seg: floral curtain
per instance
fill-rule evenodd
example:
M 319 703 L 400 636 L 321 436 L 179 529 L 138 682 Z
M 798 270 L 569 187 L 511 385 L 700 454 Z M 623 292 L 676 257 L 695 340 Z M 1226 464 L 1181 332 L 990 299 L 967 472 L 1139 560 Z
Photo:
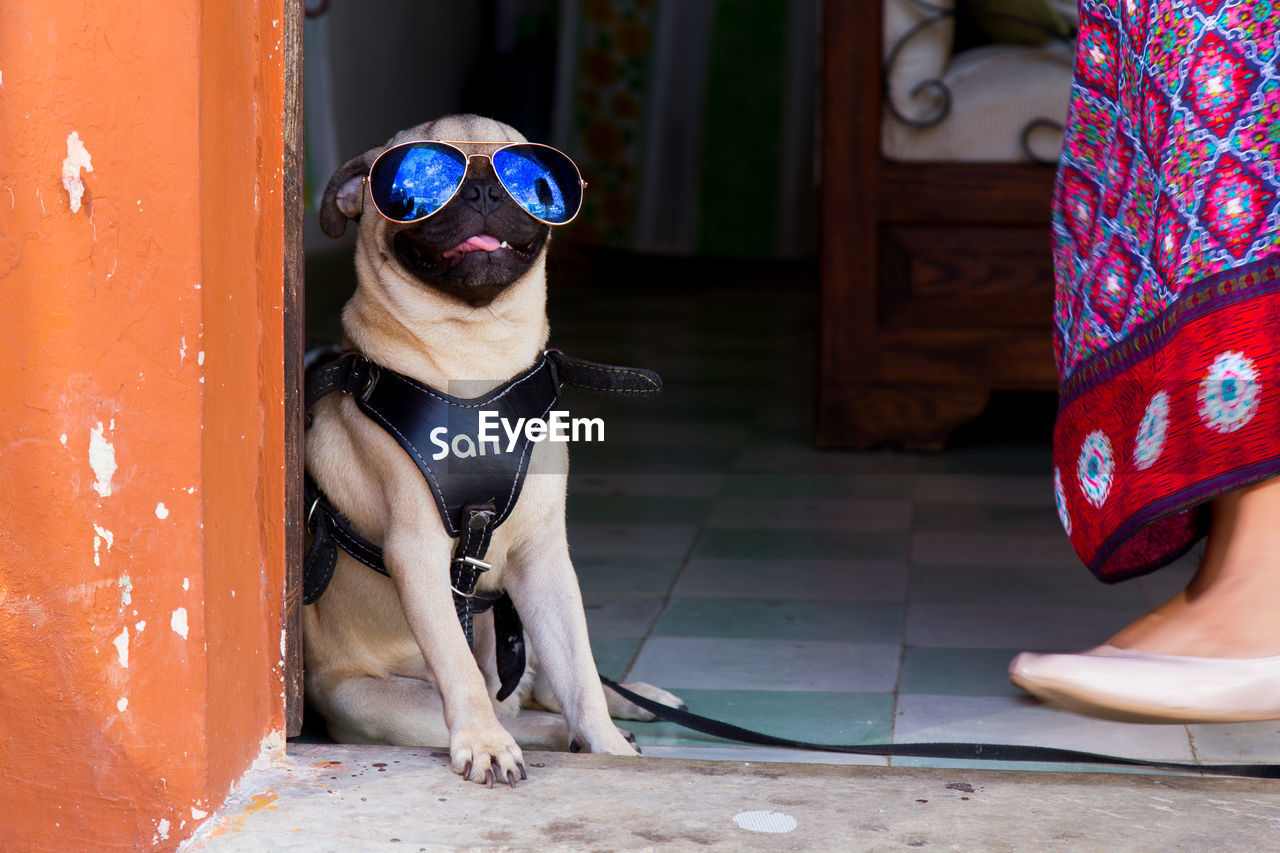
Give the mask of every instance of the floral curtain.
M 808 255 L 814 248 L 816 226 L 815 135 L 819 2 L 806 0 L 561 0 L 555 133 L 558 143 L 579 163 L 590 185 L 582 217 L 572 228 L 573 238 L 600 245 L 652 252 L 729 256 L 788 257 Z

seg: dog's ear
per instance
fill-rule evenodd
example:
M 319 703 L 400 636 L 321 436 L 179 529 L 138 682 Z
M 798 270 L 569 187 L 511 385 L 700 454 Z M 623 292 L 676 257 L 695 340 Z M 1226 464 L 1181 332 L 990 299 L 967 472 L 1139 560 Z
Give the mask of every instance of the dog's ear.
M 345 231 L 347 220 L 359 218 L 363 204 L 363 179 L 367 174 L 372 162 L 372 152 L 367 152 L 348 161 L 333 175 L 325 189 L 319 212 L 321 228 L 330 237 L 339 238 Z

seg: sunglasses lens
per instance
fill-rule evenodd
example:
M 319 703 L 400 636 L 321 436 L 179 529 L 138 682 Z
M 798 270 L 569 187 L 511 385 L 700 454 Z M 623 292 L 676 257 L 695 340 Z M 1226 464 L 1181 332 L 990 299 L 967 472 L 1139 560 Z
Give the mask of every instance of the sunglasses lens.
M 562 224 L 569 221 L 577 214 L 582 202 L 582 189 L 579 173 L 572 161 L 559 151 L 545 146 L 529 144 L 517 144 L 499 150 L 492 157 L 493 166 L 501 182 L 515 201 L 534 217 L 552 224 Z
M 375 163 L 370 176 L 371 196 L 379 211 L 389 219 L 400 222 L 412 222 L 429 216 L 446 204 L 461 184 L 467 168 L 467 158 L 453 147 L 427 142 L 416 142 L 395 147 L 383 153 Z

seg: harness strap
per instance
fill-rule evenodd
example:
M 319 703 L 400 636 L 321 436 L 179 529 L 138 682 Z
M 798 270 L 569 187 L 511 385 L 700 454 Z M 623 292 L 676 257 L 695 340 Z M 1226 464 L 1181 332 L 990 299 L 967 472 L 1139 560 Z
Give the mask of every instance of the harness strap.
M 489 568 L 483 559 L 492 538 L 493 507 L 489 505 L 467 507 L 468 525 L 456 548 L 451 567 L 451 582 L 455 611 L 470 647 L 474 646 L 474 614 L 493 610 L 496 640 L 496 662 L 500 685 L 497 701 L 505 700 L 518 685 L 527 664 L 522 625 L 510 596 L 504 592 L 482 592 L 475 589 L 480 575 Z M 308 524 L 313 534 L 312 544 L 304 560 L 303 603 L 308 606 L 319 599 L 333 578 L 339 548 L 370 568 L 389 578 L 382 549 L 353 530 L 348 519 L 330 503 L 311 478 L 307 476 L 304 491 L 308 507 Z
M 483 561 L 492 537 L 494 508 L 491 503 L 481 504 L 468 504 L 463 511 L 463 527 L 454 554 L 451 567 L 451 582 L 455 608 L 469 646 L 474 646 L 472 600 L 480 575 L 492 567 Z
M 641 368 L 612 366 L 569 356 L 557 349 L 548 349 L 547 354 L 555 364 L 562 384 L 607 396 L 636 397 L 650 396 L 660 392 L 663 386 L 661 378 L 656 372 Z
M 346 517 L 334 508 L 308 474 L 304 484 L 304 497 L 308 507 L 307 525 L 313 533 L 313 540 L 304 562 L 304 604 L 309 605 L 318 600 L 330 583 L 337 560 L 338 547 L 368 567 L 388 576 L 381 549 L 354 531 Z
M 495 595 L 477 608 L 477 597 L 485 595 L 476 593 L 475 587 L 481 574 L 491 568 L 483 559 L 491 542 L 496 512 L 492 503 L 467 504 L 463 511 L 463 526 L 455 552 L 451 571 L 455 609 L 469 646 L 473 646 L 473 614 L 493 607 L 496 648 L 496 662 L 500 685 L 496 700 L 503 701 L 514 691 L 525 669 L 526 659 L 522 624 L 510 596 L 505 592 Z
M 334 392 L 354 393 L 356 389 L 347 386 L 351 385 L 353 360 L 335 349 L 321 354 L 320 359 L 327 359 L 307 369 L 305 377 L 305 408 L 309 411 L 317 400 Z
M 476 592 L 479 576 L 490 567 L 483 561 L 495 529 L 511 510 L 525 474 L 526 455 L 520 454 L 518 465 L 510 472 L 516 479 L 501 505 L 473 493 L 466 496 L 477 502 L 448 501 L 440 484 L 444 471 L 430 469 L 419 451 L 429 443 L 422 423 L 431 424 L 442 407 L 454 406 L 453 412 L 474 411 L 478 406 L 498 401 L 545 415 L 557 399 L 559 388 L 565 385 L 612 396 L 637 397 L 656 394 L 663 388 L 659 375 L 646 369 L 614 366 L 574 358 L 552 348 L 529 370 L 482 398 L 462 401 L 374 364 L 359 353 L 327 349 L 308 354 L 304 399 L 308 411 L 320 398 L 336 392 L 352 395 L 365 414 L 389 431 L 417 463 L 431 487 L 447 531 L 459 539 L 449 571 L 455 611 L 470 647 L 474 647 L 474 614 L 493 608 L 496 639 L 496 660 L 501 687 L 497 697 L 500 702 L 513 692 L 524 672 L 526 655 L 521 621 L 508 594 Z M 367 567 L 389 576 L 381 548 L 359 535 L 308 476 L 306 483 L 307 525 L 314 537 L 304 563 L 303 601 L 308 605 L 318 600 L 332 579 L 339 547 Z
M 555 348 L 547 350 L 547 354 L 555 364 L 561 384 L 607 396 L 645 396 L 659 393 L 663 387 L 661 377 L 656 372 L 642 368 L 615 366 L 572 357 Z M 320 398 L 334 392 L 356 393 L 366 377 L 356 375 L 354 354 L 344 354 L 335 350 L 328 354 L 330 360 L 314 365 L 306 371 L 305 402 L 308 410 Z
M 526 666 L 526 654 L 523 627 L 513 602 L 509 595 L 504 592 L 493 604 L 493 613 L 496 647 L 496 664 L 501 686 L 496 696 L 498 701 L 504 700 L 512 693 L 519 682 Z

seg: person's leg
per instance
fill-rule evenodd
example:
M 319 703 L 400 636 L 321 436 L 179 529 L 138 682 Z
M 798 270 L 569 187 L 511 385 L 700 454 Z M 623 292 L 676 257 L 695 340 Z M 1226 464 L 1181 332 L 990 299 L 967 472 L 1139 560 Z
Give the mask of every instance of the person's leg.
M 1211 527 L 1202 564 L 1186 589 L 1160 607 L 1120 631 L 1105 645 L 1075 654 L 1019 654 L 1009 666 L 1013 682 L 1044 701 L 1079 712 L 1114 719 L 1145 722 L 1227 722 L 1280 719 L 1280 544 L 1280 478 L 1275 478 L 1214 500 Z
M 1280 476 L 1233 492 L 1213 501 L 1211 527 L 1201 565 L 1186 589 L 1165 604 L 1118 632 L 1108 645 L 1144 653 L 1224 658 L 1250 658 L 1280 655 Z

